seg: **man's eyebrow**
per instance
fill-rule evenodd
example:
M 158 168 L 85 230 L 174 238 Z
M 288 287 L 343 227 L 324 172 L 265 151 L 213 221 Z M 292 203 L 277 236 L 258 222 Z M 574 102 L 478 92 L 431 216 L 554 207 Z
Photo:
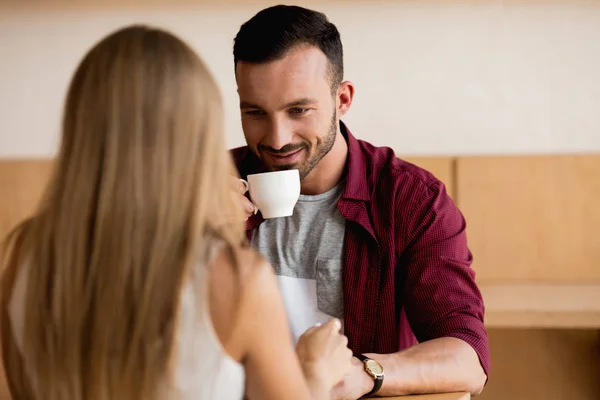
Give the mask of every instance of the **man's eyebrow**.
M 316 99 L 305 97 L 306 98 L 301 98 L 290 102 L 284 105 L 283 108 L 289 108 L 308 105 L 310 104 L 314 104 L 318 102 Z M 263 109 L 260 106 L 246 101 L 240 101 L 240 109 Z
M 284 106 L 284 108 L 288 108 L 306 105 L 313 104 L 317 103 L 317 101 L 318 100 L 306 97 L 305 98 L 301 98 L 288 103 Z
M 240 102 L 240 109 L 261 109 L 261 107 L 257 105 L 245 101 L 241 101 L 243 102 Z

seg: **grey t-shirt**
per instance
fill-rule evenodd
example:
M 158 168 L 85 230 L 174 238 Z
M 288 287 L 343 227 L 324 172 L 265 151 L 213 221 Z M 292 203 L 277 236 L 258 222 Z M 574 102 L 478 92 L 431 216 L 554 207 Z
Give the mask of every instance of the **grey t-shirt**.
M 318 195 L 301 195 L 291 217 L 268 219 L 255 229 L 251 245 L 266 257 L 273 266 L 279 281 L 295 343 L 301 334 L 316 323 L 323 323 L 332 317 L 343 318 L 342 260 L 345 225 L 345 220 L 338 210 L 337 203 L 345 187 L 345 180 L 329 191 Z

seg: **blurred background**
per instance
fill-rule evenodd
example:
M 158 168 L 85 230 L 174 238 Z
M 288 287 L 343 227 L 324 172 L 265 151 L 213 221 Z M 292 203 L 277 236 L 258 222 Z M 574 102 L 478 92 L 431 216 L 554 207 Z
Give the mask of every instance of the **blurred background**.
M 355 102 L 345 120 L 356 137 L 393 148 L 398 155 L 433 171 L 446 185 L 467 219 L 470 244 L 475 258 L 474 267 L 487 304 L 486 323 L 489 329 L 493 357 L 490 380 L 480 399 L 600 399 L 600 156 L 600 1 L 476 0 L 327 0 L 287 2 L 323 11 L 341 32 L 345 55 L 345 78 L 356 83 Z M 0 0 L 0 236 L 36 206 L 58 145 L 61 111 L 68 83 L 83 54 L 104 35 L 129 23 L 146 23 L 167 28 L 186 40 L 205 60 L 219 84 L 225 104 L 227 144 L 231 147 L 244 145 L 233 71 L 232 41 L 240 25 L 265 6 L 281 3 L 268 1 L 152 0 Z

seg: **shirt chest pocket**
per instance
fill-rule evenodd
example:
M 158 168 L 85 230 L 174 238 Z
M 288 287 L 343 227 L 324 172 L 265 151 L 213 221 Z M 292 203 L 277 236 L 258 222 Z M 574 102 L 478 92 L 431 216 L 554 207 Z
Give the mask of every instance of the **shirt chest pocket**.
M 316 283 L 317 305 L 320 311 L 337 318 L 343 318 L 343 296 L 342 273 L 342 260 L 317 259 L 316 278 Z

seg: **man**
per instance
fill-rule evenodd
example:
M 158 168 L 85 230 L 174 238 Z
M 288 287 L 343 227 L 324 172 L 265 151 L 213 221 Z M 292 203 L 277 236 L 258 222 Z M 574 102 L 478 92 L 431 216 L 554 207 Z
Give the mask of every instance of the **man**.
M 484 307 L 471 267 L 472 256 L 467 246 L 464 219 L 446 192 L 443 184 L 428 172 L 397 158 L 390 148 L 378 148 L 356 139 L 340 120 L 353 103 L 354 85 L 343 79 L 343 52 L 338 29 L 321 13 L 295 6 L 276 6 L 265 9 L 243 24 L 235 39 L 234 58 L 243 130 L 248 145 L 231 151 L 242 179 L 253 173 L 294 168 L 300 170 L 302 194 L 292 217 L 264 220 L 260 213 L 253 215 L 253 205 L 243 196 L 248 212 L 247 229 L 251 245 L 268 258 L 278 276 L 295 339 L 308 328 L 331 317 L 343 318 L 345 334 L 356 357 L 351 374 L 333 390 L 335 399 L 355 399 L 365 395 L 396 395 L 412 393 L 462 391 L 478 394 L 486 382 L 489 365 L 489 348 L 483 321 Z

